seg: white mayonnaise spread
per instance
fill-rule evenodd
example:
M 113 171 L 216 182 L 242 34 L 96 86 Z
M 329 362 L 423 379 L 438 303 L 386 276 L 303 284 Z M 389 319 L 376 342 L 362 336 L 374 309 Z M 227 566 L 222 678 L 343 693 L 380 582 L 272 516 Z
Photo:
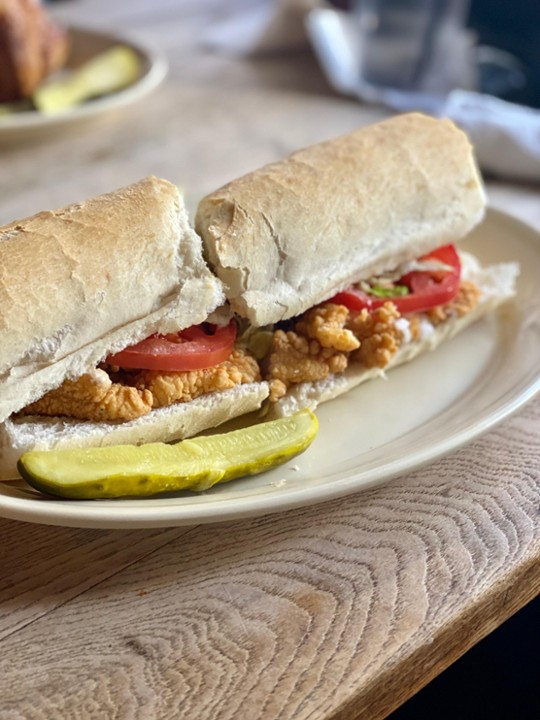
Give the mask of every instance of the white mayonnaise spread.
M 410 329 L 410 321 L 402 316 L 395 321 L 395 326 L 400 332 L 403 338 L 402 342 L 405 344 L 412 342 L 412 335 Z M 420 339 L 421 341 L 425 340 L 431 336 L 435 329 L 432 323 L 427 318 L 423 317 L 420 320 Z
M 395 322 L 395 326 L 399 331 L 402 335 L 403 339 L 403 343 L 411 343 L 412 337 L 410 330 L 410 322 L 406 318 L 400 317 Z
M 430 337 L 433 333 L 435 328 L 431 322 L 426 318 L 421 318 L 420 323 L 420 328 L 421 340 L 425 340 Z

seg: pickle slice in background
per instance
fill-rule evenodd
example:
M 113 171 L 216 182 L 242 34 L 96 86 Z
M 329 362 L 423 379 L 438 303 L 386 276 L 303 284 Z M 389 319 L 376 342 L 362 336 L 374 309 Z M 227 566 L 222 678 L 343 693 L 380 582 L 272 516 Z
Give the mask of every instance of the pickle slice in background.
M 317 434 L 318 422 L 314 414 L 306 409 L 291 416 L 226 433 L 189 439 L 174 444 L 156 443 L 137 446 L 127 445 L 71 450 L 31 451 L 23 454 L 18 464 L 19 473 L 31 486 L 45 493 L 73 499 L 88 499 L 126 497 L 142 497 L 181 490 L 204 491 L 216 484 L 247 475 L 257 474 L 281 464 L 307 449 Z
M 116 46 L 95 57 L 73 72 L 65 79 L 45 84 L 38 89 L 32 99 L 37 110 L 48 115 L 58 113 L 78 105 L 91 98 L 112 93 L 130 85 L 137 80 L 141 72 L 141 63 L 138 55 L 130 48 L 126 46 Z

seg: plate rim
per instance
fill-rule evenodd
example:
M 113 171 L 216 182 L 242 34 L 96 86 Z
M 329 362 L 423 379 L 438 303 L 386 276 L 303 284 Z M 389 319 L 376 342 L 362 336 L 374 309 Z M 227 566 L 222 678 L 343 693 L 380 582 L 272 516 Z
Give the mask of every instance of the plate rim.
M 34 109 L 6 116 L 0 119 L 0 137 L 15 134 L 50 129 L 57 125 L 62 125 L 85 120 L 123 107 L 130 104 L 158 87 L 167 75 L 169 67 L 166 57 L 150 45 L 120 33 L 108 32 L 95 28 L 73 24 L 65 25 L 68 32 L 80 33 L 102 39 L 107 39 L 128 47 L 147 60 L 148 68 L 137 80 L 126 87 L 60 113 L 49 115 L 41 114 Z
M 540 392 L 540 370 L 520 389 L 520 381 L 516 383 L 518 390 L 514 392 L 514 386 L 503 394 L 493 409 L 472 416 L 466 426 L 437 442 L 407 456 L 393 459 L 379 468 L 371 469 L 368 479 L 363 479 L 359 488 L 357 469 L 336 481 L 306 487 L 289 485 L 284 494 L 244 493 L 235 497 L 221 498 L 217 495 L 208 503 L 152 506 L 144 508 L 121 506 L 121 501 L 112 501 L 111 507 L 95 506 L 92 501 L 75 501 L 41 498 L 33 499 L 17 497 L 0 493 L 0 517 L 37 523 L 72 527 L 110 529 L 176 527 L 228 521 L 260 516 L 312 505 L 364 491 L 383 484 L 398 476 L 417 470 L 478 438 L 521 408 Z M 533 236 L 540 246 L 540 231 L 520 219 L 501 210 L 489 206 L 487 214 L 494 220 L 509 221 L 523 233 Z M 240 506 L 234 504 L 235 499 L 240 501 Z M 132 502 L 146 502 L 141 499 Z M 503 398 L 510 393 L 510 398 Z

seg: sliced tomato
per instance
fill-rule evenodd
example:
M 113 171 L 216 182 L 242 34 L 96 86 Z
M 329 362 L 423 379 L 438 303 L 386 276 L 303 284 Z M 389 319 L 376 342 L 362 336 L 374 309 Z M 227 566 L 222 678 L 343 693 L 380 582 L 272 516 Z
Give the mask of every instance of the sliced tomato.
M 360 311 L 364 309 L 374 310 L 391 300 L 401 314 L 424 311 L 449 302 L 454 298 L 458 291 L 461 269 L 458 253 L 453 245 L 446 245 L 420 258 L 421 261 L 430 260 L 437 260 L 449 266 L 452 270 L 430 271 L 415 271 L 408 273 L 398 280 L 398 285 L 406 285 L 410 291 L 408 295 L 389 298 L 380 298 L 353 287 L 347 289 L 335 295 L 328 302 L 344 305 L 351 310 Z
M 327 301 L 327 302 L 346 306 L 349 310 L 356 311 L 360 311 L 364 309 L 372 310 L 382 305 L 391 298 L 381 299 L 369 295 L 361 290 L 352 286 L 338 293 Z
M 202 326 L 193 326 L 176 334 L 160 335 L 154 335 L 134 345 L 107 357 L 106 363 L 128 369 L 141 369 L 171 371 L 184 371 L 208 368 L 217 365 L 229 357 L 233 347 L 236 336 L 236 324 L 232 320 L 226 327 L 219 327 L 206 324 Z

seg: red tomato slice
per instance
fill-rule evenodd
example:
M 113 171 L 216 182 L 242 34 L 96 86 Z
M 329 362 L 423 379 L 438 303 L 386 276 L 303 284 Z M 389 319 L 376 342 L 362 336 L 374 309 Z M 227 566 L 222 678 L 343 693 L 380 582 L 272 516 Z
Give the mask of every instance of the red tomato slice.
M 194 326 L 176 334 L 162 335 L 154 335 L 136 344 L 106 358 L 107 363 L 129 369 L 141 369 L 171 371 L 184 371 L 208 368 L 217 365 L 229 357 L 233 347 L 236 336 L 236 324 L 232 321 L 226 327 L 206 326 L 211 329 L 207 333 L 202 326 Z
M 409 295 L 390 298 L 380 298 L 352 287 L 340 292 L 327 302 L 341 304 L 354 311 L 360 311 L 364 309 L 374 310 L 391 300 L 401 314 L 424 311 L 449 302 L 454 298 L 458 291 L 461 269 L 458 253 L 453 245 L 446 245 L 420 258 L 421 261 L 430 260 L 438 260 L 450 266 L 453 270 L 445 271 L 415 271 L 408 273 L 398 281 L 398 285 L 406 285 L 410 291 Z

